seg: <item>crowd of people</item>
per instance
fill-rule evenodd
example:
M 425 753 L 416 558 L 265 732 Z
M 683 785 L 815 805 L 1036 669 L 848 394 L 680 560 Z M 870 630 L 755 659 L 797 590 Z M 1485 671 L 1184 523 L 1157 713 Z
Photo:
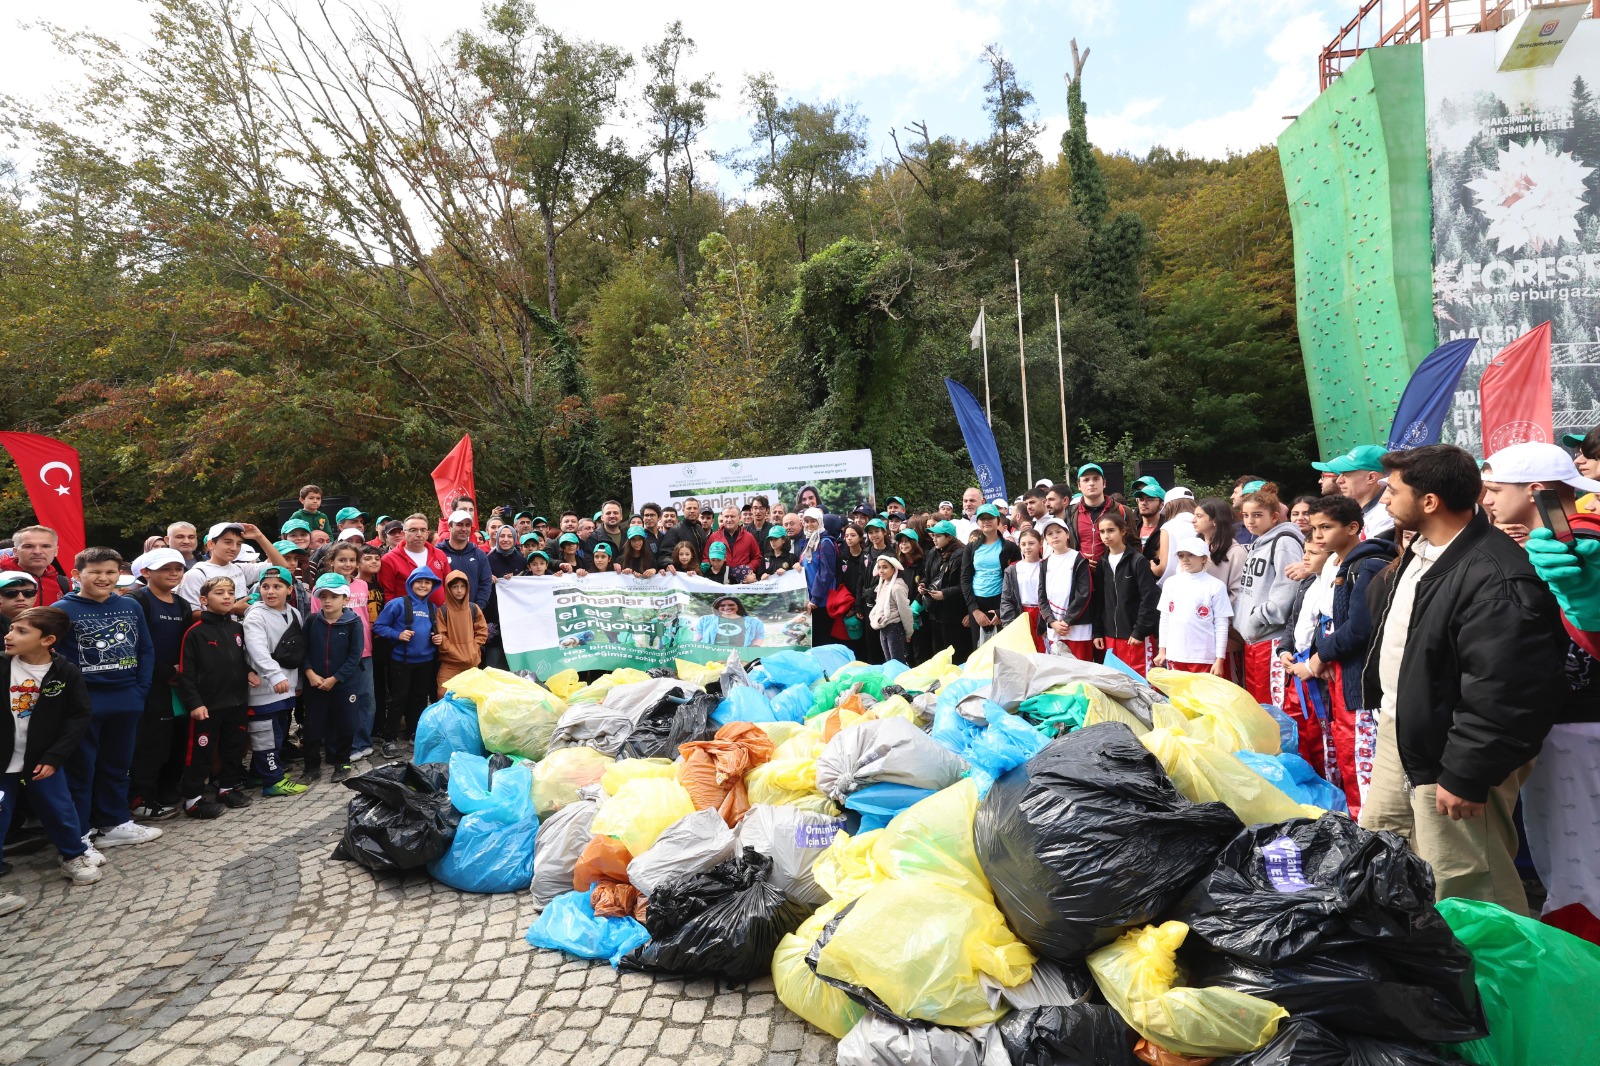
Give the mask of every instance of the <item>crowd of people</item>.
M 810 485 L 792 502 L 754 495 L 743 507 L 604 501 L 592 517 L 494 508 L 484 519 L 470 496 L 453 499 L 440 519 L 322 512 L 322 489 L 309 484 L 275 540 L 249 522 L 173 523 L 133 560 L 100 546 L 57 561 L 55 532 L 37 525 L 18 530 L 0 561 L 0 619 L 10 673 L 9 762 L 0 780 L 0 832 L 26 836 L 24 808 L 75 885 L 98 881 L 106 849 L 155 841 L 168 817 L 215 818 L 255 801 L 300 796 L 330 766 L 333 782 L 361 771 L 370 757 L 402 757 L 422 711 L 460 670 L 504 663 L 496 586 L 520 575 L 691 574 L 736 587 L 803 573 L 814 643 L 847 642 L 862 661 L 918 663 L 945 652 L 957 663 L 1023 617 L 1037 651 L 1117 664 L 1141 676 L 1153 666 L 1227 676 L 1296 723 L 1302 757 L 1344 792 L 1352 818 L 1402 835 L 1434 868 L 1440 894 L 1489 900 L 1526 914 L 1516 807 L 1548 898 L 1546 918 L 1600 943 L 1593 902 L 1600 884 L 1600 710 L 1593 658 L 1600 644 L 1600 518 L 1588 513 L 1600 488 L 1600 429 L 1567 445 L 1517 444 L 1480 462 L 1448 444 L 1395 452 L 1362 445 L 1307 472 L 1317 491 L 1291 497 L 1261 477 L 1239 476 L 1228 499 L 1143 477 L 1111 496 L 1101 466 L 1087 462 L 1068 483 L 1041 482 L 1012 502 L 986 502 L 978 488 L 919 512 L 897 496 L 832 515 Z M 21 898 L 0 894 L 0 912 L 21 907 Z

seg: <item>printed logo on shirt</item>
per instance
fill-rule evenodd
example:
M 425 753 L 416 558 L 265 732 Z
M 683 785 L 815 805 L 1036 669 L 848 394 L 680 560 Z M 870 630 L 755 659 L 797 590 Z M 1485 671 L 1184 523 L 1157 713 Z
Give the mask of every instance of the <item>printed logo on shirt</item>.
M 50 682 L 42 687 L 41 694 L 47 697 L 54 697 L 63 693 L 66 687 L 64 682 L 58 680 Z
M 203 748 L 208 746 L 210 738 L 208 734 L 202 734 L 197 737 L 195 742 L 197 746 Z
M 137 667 L 137 627 L 133 621 L 124 617 L 106 619 L 98 618 L 84 618 L 76 621 L 75 626 L 82 670 L 86 674 L 112 671 Z
M 1176 606 L 1175 601 L 1169 600 L 1166 609 L 1168 613 L 1175 613 Z
M 1209 617 L 1211 613 L 1209 606 L 1203 604 L 1198 606 L 1196 612 L 1198 617 L 1203 618 Z
M 242 635 L 240 634 L 235 634 L 236 643 L 238 647 L 242 648 L 243 644 Z
M 20 684 L 11 686 L 10 692 L 11 710 L 18 719 L 26 719 L 30 717 L 41 695 L 38 682 L 32 678 L 27 678 Z

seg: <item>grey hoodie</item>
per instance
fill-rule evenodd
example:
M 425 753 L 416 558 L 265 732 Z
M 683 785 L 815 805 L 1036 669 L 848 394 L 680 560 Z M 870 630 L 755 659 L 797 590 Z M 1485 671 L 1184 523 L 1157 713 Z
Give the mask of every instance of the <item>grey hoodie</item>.
M 1299 584 L 1283 576 L 1284 569 L 1304 559 L 1303 535 L 1294 524 L 1286 520 L 1252 542 L 1245 564 L 1238 601 L 1235 607 L 1234 625 L 1246 642 L 1253 643 L 1277 639 L 1289 632 L 1294 622 L 1294 606 Z
M 303 627 L 304 619 L 293 605 L 287 605 L 281 613 L 258 602 L 248 609 L 243 619 L 245 647 L 250 667 L 261 679 L 261 684 L 251 687 L 248 698 L 249 707 L 257 707 L 293 699 L 300 686 L 301 671 L 297 668 L 287 670 L 277 664 L 271 653 L 289 626 L 291 618 L 299 618 Z M 274 686 L 281 681 L 287 681 L 290 687 L 286 693 L 274 693 Z

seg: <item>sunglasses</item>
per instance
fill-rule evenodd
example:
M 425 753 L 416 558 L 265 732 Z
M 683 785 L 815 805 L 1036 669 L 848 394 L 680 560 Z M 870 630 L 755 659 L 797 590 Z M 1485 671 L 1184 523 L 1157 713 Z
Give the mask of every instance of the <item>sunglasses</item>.
M 0 589 L 0 597 L 8 599 L 31 597 L 37 594 L 36 590 L 32 589 Z

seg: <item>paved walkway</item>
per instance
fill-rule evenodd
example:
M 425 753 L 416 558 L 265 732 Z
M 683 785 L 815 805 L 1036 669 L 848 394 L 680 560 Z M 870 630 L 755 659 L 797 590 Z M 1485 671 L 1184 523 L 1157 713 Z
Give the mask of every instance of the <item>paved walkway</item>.
M 526 894 L 483 896 L 458 892 L 425 877 L 376 877 L 356 864 L 328 859 L 342 829 L 347 789 L 324 782 L 302 797 L 264 800 L 212 822 L 168 821 L 161 841 L 110 850 L 102 882 L 74 889 L 55 870 L 53 853 L 17 857 L 0 887 L 28 898 L 30 909 L 0 919 L 0 1063 L 152 1063 L 161 1066 L 350 1063 L 362 1066 L 480 1063 L 616 1066 L 792 1066 L 833 1061 L 834 1041 L 778 1005 L 769 978 L 729 991 L 708 980 L 657 979 L 530 948 L 523 937 L 535 914 Z

